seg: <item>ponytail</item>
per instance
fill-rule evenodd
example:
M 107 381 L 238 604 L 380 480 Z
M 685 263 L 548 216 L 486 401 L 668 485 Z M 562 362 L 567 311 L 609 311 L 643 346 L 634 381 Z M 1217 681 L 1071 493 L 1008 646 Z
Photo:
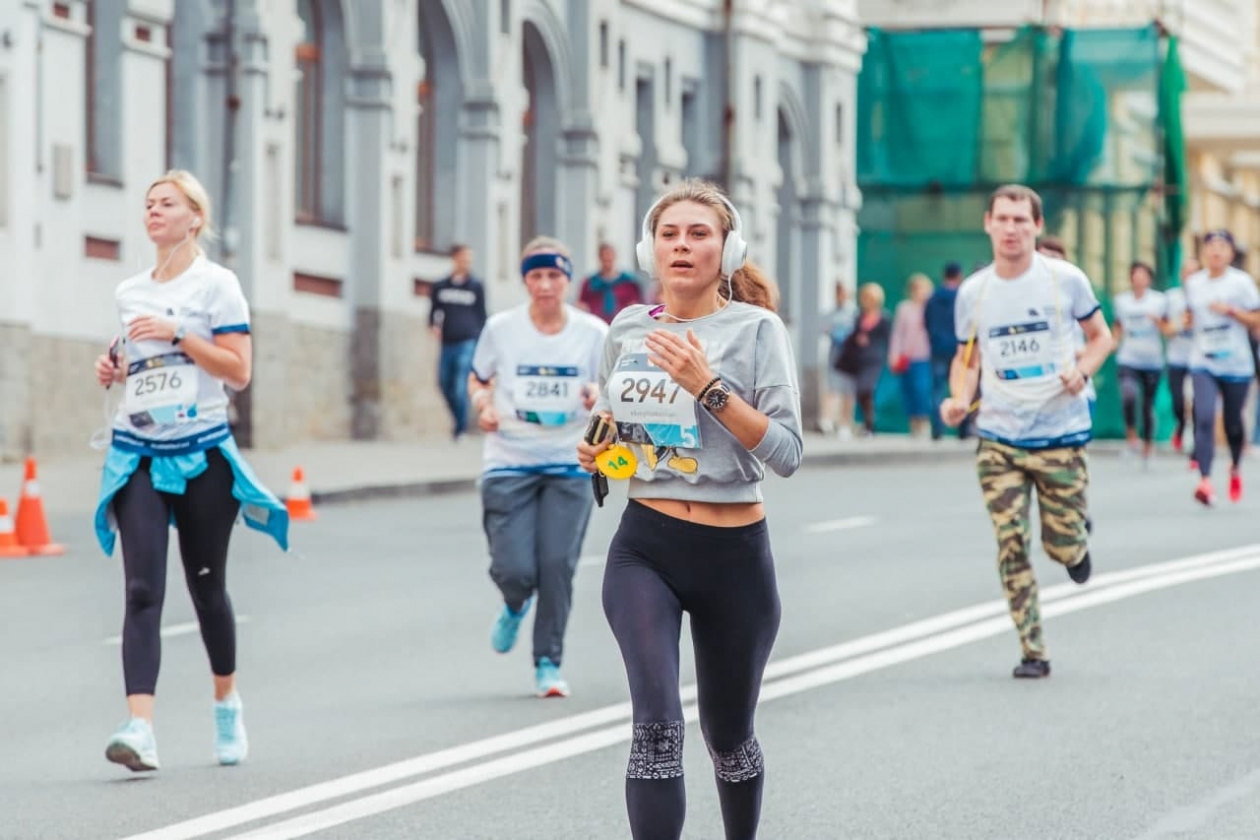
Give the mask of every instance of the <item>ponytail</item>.
M 748 261 L 732 275 L 730 285 L 730 295 L 735 301 L 757 306 L 776 312 L 779 304 L 779 291 L 776 283 L 754 263 Z M 725 299 L 728 295 L 727 283 L 719 283 L 719 294 Z

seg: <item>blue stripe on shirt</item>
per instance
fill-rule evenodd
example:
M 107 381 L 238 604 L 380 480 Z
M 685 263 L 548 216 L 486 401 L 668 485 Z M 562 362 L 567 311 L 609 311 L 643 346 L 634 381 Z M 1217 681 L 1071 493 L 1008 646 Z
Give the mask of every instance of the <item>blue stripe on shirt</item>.
M 238 324 L 234 324 L 217 327 L 212 329 L 212 334 L 216 335 L 234 333 L 244 333 L 248 334 L 250 330 L 249 324 L 243 323 Z

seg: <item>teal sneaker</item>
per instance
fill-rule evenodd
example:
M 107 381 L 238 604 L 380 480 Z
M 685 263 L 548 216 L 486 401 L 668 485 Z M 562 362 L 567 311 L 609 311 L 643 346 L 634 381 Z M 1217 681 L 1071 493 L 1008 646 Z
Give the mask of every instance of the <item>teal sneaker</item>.
M 568 697 L 570 693 L 569 685 L 561 676 L 559 668 L 548 657 L 543 657 L 539 662 L 536 668 L 536 680 L 537 694 L 540 698 L 561 697 Z
M 143 718 L 133 717 L 120 727 L 108 742 L 105 754 L 109 761 L 125 766 L 134 772 L 152 771 L 159 769 L 159 763 L 154 732 L 151 724 Z
M 248 753 L 248 741 L 243 719 L 243 705 L 239 694 L 233 691 L 230 695 L 214 704 L 216 730 L 215 753 L 220 765 L 229 766 L 236 765 L 245 759 Z
M 532 595 L 522 606 L 519 612 L 515 612 L 505 604 L 502 609 L 492 628 L 491 639 L 492 646 L 495 651 L 501 653 L 508 653 L 515 644 L 522 620 L 528 612 L 533 600 Z

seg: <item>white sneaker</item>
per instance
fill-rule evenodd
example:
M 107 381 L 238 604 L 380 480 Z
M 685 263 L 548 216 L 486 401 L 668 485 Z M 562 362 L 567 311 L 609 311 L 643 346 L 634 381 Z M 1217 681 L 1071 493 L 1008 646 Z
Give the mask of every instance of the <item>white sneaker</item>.
M 852 429 L 847 425 L 842 425 L 837 431 L 837 436 L 839 440 L 846 441 L 851 440 L 853 437 Z
M 133 717 L 118 729 L 107 744 L 106 757 L 109 761 L 120 764 L 135 772 L 150 771 L 159 769 L 159 762 L 157 753 L 155 736 L 151 724 L 143 718 Z
M 243 719 L 243 705 L 238 693 L 234 691 L 223 700 L 214 702 L 216 730 L 215 752 L 218 762 L 222 765 L 229 766 L 238 764 L 245 759 L 248 753 L 248 741 Z

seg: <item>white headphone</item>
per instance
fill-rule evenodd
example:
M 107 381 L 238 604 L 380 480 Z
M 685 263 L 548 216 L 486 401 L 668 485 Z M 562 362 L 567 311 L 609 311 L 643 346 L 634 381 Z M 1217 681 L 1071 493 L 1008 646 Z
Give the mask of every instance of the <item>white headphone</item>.
M 728 198 L 719 194 L 719 197 L 731 214 L 732 220 L 732 229 L 726 236 L 723 247 L 720 272 L 727 280 L 746 263 L 748 246 L 742 234 L 742 220 L 736 208 Z M 636 254 L 640 268 L 651 276 L 656 276 L 656 271 L 653 238 L 653 232 L 649 226 L 653 214 L 659 204 L 667 196 L 663 196 L 655 201 L 643 218 L 640 241 L 636 245 Z

